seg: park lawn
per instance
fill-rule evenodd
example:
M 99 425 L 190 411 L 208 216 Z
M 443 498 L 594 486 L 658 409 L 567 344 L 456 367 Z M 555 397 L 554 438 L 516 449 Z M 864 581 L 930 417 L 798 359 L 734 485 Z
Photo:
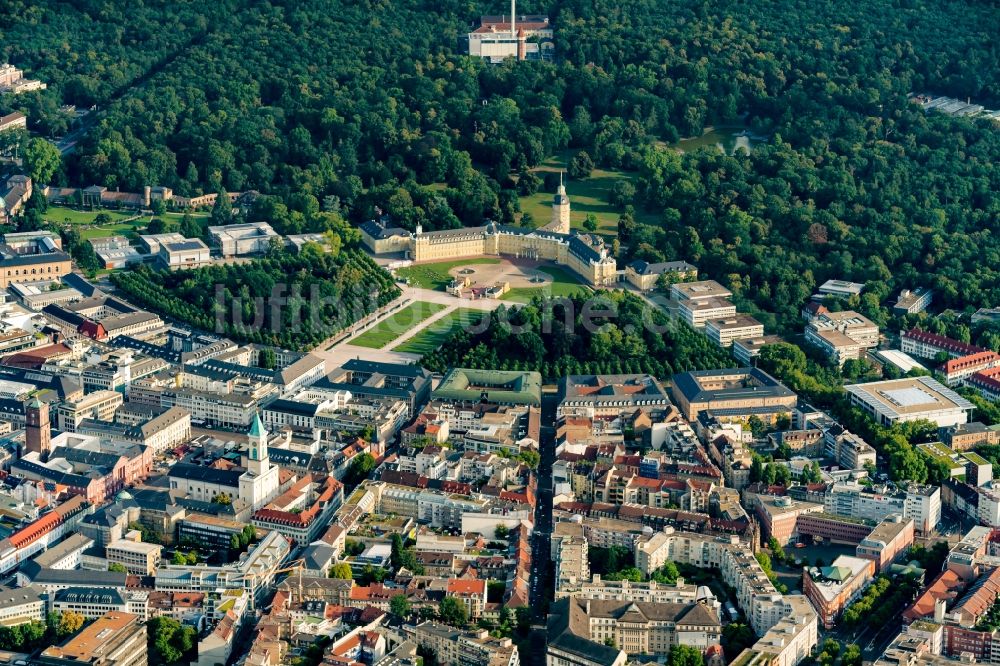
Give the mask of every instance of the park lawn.
M 92 225 L 96 216 L 101 213 L 107 214 L 114 223 L 134 216 L 134 213 L 100 209 L 96 210 L 80 210 L 59 206 L 49 206 L 44 216 L 45 220 L 58 225 L 62 225 L 68 223 L 74 225 Z
M 86 240 L 89 239 L 102 238 L 120 235 L 128 237 L 132 237 L 138 234 L 137 229 L 144 227 L 147 222 L 142 220 L 135 220 L 135 221 L 124 223 L 115 223 L 100 227 L 90 227 L 80 230 L 80 237 Z
M 609 197 L 611 188 L 619 179 L 635 180 L 635 174 L 617 170 L 595 168 L 587 179 L 573 180 L 564 175 L 564 180 L 571 205 L 571 228 L 584 232 L 583 223 L 587 213 L 593 213 L 598 219 L 597 233 L 612 237 L 617 236 L 617 222 L 621 211 L 610 204 Z M 553 194 L 541 190 L 533 195 L 519 198 L 522 212 L 530 213 L 534 220 L 536 226 L 543 226 L 551 220 Z M 548 159 L 532 170 L 544 179 L 545 172 L 557 172 L 566 168 L 575 151 L 564 151 Z M 656 216 L 643 212 L 637 205 L 636 217 L 638 222 L 657 223 Z
M 380 349 L 431 316 L 447 307 L 442 304 L 418 301 L 410 304 L 383 320 L 371 328 L 350 340 L 348 344 L 376 349 Z
M 408 279 L 411 286 L 435 290 L 444 291 L 453 278 L 448 271 L 460 266 L 475 264 L 500 264 L 500 259 L 485 258 L 481 257 L 450 261 L 415 265 L 395 270 L 398 277 Z
M 52 206 L 46 211 L 45 220 L 58 226 L 66 224 L 87 227 L 80 230 L 81 238 L 88 239 L 108 237 L 116 235 L 135 236 L 148 225 L 153 216 L 148 214 L 125 222 L 134 217 L 135 213 L 105 209 L 89 210 L 80 210 L 59 206 Z M 204 229 L 210 224 L 210 213 L 200 211 L 191 211 L 191 215 Z M 183 218 L 185 212 L 166 212 L 160 217 L 178 225 Z M 93 226 L 96 216 L 101 213 L 106 213 L 111 219 L 111 223 L 98 227 Z
M 559 267 L 545 266 L 540 266 L 536 269 L 549 275 L 553 278 L 553 283 L 535 287 L 514 287 L 502 296 L 500 300 L 528 303 L 535 295 L 542 295 L 550 297 L 567 297 L 590 294 L 592 290 L 587 286 L 580 282 L 572 272 Z
M 455 332 L 461 328 L 473 325 L 488 313 L 483 311 L 464 308 L 459 308 L 442 317 L 394 348 L 393 351 L 425 355 L 436 350 Z

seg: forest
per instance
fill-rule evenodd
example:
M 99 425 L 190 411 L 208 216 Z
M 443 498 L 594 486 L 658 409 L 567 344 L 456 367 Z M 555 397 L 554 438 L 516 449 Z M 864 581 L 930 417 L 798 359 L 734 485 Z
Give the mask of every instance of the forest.
M 522 12 L 547 11 L 556 25 L 557 62 L 488 65 L 461 55 L 461 38 L 476 15 L 499 9 L 485 2 L 228 0 L 217 3 L 152 1 L 125 10 L 114 3 L 20 2 L 0 20 L 4 56 L 50 83 L 49 90 L 2 100 L 3 111 L 20 105 L 30 112 L 34 129 L 57 134 L 58 103 L 99 104 L 99 117 L 57 178 L 135 190 L 149 183 L 169 185 L 182 194 L 253 189 L 276 196 L 291 214 L 318 203 L 357 222 L 381 206 L 407 227 L 444 228 L 517 217 L 516 177 L 561 148 L 585 150 L 596 164 L 639 172 L 638 189 L 631 206 L 654 212 L 660 224 L 636 224 L 623 209 L 622 258 L 686 259 L 734 289 L 736 301 L 778 331 L 793 325 L 797 309 L 815 285 L 832 276 L 870 283 L 863 304 L 873 313 L 895 288 L 935 286 L 941 306 L 960 308 L 1000 303 L 1000 132 L 988 122 L 926 114 L 906 100 L 910 91 L 931 91 L 1000 106 L 1000 54 L 990 41 L 1000 30 L 1000 18 L 991 3 L 971 0 L 860 0 L 854 3 L 764 0 L 750 4 L 734 0 L 565 0 L 548 6 L 522 2 Z M 718 123 L 743 122 L 771 139 L 753 150 L 729 156 L 706 150 L 681 155 L 663 145 Z
M 621 259 L 685 259 L 733 289 L 736 302 L 778 333 L 798 327 L 797 310 L 816 285 L 833 276 L 869 284 L 858 309 L 885 320 L 884 302 L 900 287 L 934 286 L 938 306 L 960 309 L 1000 303 L 1000 130 L 989 121 L 925 113 L 906 99 L 910 92 L 949 94 L 1000 109 L 1000 53 L 992 43 L 1000 24 L 994 3 L 975 0 L 759 0 L 563 0 L 549 4 L 522 2 L 521 12 L 547 11 L 556 27 L 557 62 L 488 64 L 461 55 L 462 37 L 478 14 L 503 10 L 497 3 L 420 0 L 151 2 L 127 10 L 94 0 L 72 4 L 41 0 L 0 17 L 4 56 L 52 84 L 49 90 L 2 100 L 3 110 L 27 106 L 35 129 L 46 131 L 59 102 L 100 106 L 92 126 L 55 179 L 136 190 L 149 183 L 171 186 L 180 194 L 254 189 L 273 196 L 290 216 L 318 206 L 359 223 L 380 206 L 406 227 L 443 228 L 518 218 L 517 184 L 526 171 L 559 150 L 584 151 L 595 164 L 637 173 L 634 200 L 621 202 Z M 743 123 L 769 140 L 749 151 L 678 153 L 667 144 L 713 125 Z M 253 213 L 263 220 L 279 214 L 273 207 Z M 647 212 L 638 224 L 631 210 Z
M 153 270 L 143 265 L 133 271 L 112 273 L 112 282 L 140 304 L 166 316 L 205 330 L 217 332 L 238 341 L 273 345 L 290 349 L 306 351 L 343 328 L 396 298 L 400 293 L 390 276 L 361 251 L 352 247 L 338 252 L 304 251 L 296 255 L 276 248 L 266 258 L 246 264 L 221 264 L 173 272 Z
M 423 358 L 422 364 L 432 370 L 443 371 L 450 367 L 494 368 L 538 371 L 548 380 L 568 374 L 596 374 L 647 373 L 662 377 L 689 370 L 731 366 L 729 354 L 690 327 L 670 321 L 659 310 L 651 309 L 646 302 L 634 295 L 622 292 L 605 292 L 596 297 L 578 297 L 548 300 L 537 297 L 528 305 L 515 309 L 501 308 L 492 312 L 489 321 L 467 330 L 459 330 L 437 351 Z

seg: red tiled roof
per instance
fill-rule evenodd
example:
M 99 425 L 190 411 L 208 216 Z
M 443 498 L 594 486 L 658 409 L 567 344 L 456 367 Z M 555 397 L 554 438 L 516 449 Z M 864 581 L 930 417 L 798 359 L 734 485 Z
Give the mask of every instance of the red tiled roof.
M 10 543 L 16 548 L 21 548 L 37 540 L 46 534 L 59 524 L 62 520 L 61 516 L 55 512 L 50 512 L 9 536 Z
M 941 599 L 948 601 L 955 599 L 965 586 L 964 581 L 954 572 L 950 570 L 945 570 L 938 576 L 924 592 L 920 594 L 914 604 L 903 613 L 904 620 L 910 622 L 924 617 L 933 616 L 936 600 Z
M 972 375 L 966 381 L 975 385 L 1000 391 L 1000 368 L 995 368 L 977 372 Z
M 946 374 L 950 374 L 971 368 L 992 363 L 1000 360 L 1000 355 L 992 351 L 978 352 L 980 353 L 971 354 L 954 359 L 950 359 L 941 366 L 941 370 Z
M 486 593 L 486 581 L 481 579 L 448 579 L 447 594 L 452 595 L 466 596 L 471 595 L 480 596 Z
M 976 346 L 958 341 L 953 339 L 917 329 L 913 329 L 903 333 L 903 337 L 909 338 L 917 341 L 926 344 L 950 351 L 967 355 L 979 353 L 988 350 Z

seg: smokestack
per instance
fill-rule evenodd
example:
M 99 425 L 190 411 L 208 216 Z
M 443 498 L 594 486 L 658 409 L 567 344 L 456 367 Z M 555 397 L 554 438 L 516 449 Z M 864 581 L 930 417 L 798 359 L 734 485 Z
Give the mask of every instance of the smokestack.
M 516 38 L 516 0 L 511 0 L 511 32 L 512 38 Z

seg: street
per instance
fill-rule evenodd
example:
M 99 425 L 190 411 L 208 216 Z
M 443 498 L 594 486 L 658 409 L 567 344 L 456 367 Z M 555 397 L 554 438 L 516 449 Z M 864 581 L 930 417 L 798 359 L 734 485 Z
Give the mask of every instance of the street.
M 533 615 L 532 620 L 536 626 L 545 624 L 551 583 L 549 579 L 550 565 L 550 538 L 552 530 L 552 513 L 553 491 L 551 474 L 555 456 L 554 426 L 557 401 L 556 394 L 543 394 L 542 398 L 541 421 L 542 425 L 540 435 L 540 460 L 538 471 L 537 501 L 535 515 L 535 528 L 533 532 L 530 599 L 530 604 Z M 537 665 L 541 666 L 545 663 L 544 630 L 539 628 L 532 632 L 532 650 L 530 655 L 521 655 L 522 664 L 529 666 Z

